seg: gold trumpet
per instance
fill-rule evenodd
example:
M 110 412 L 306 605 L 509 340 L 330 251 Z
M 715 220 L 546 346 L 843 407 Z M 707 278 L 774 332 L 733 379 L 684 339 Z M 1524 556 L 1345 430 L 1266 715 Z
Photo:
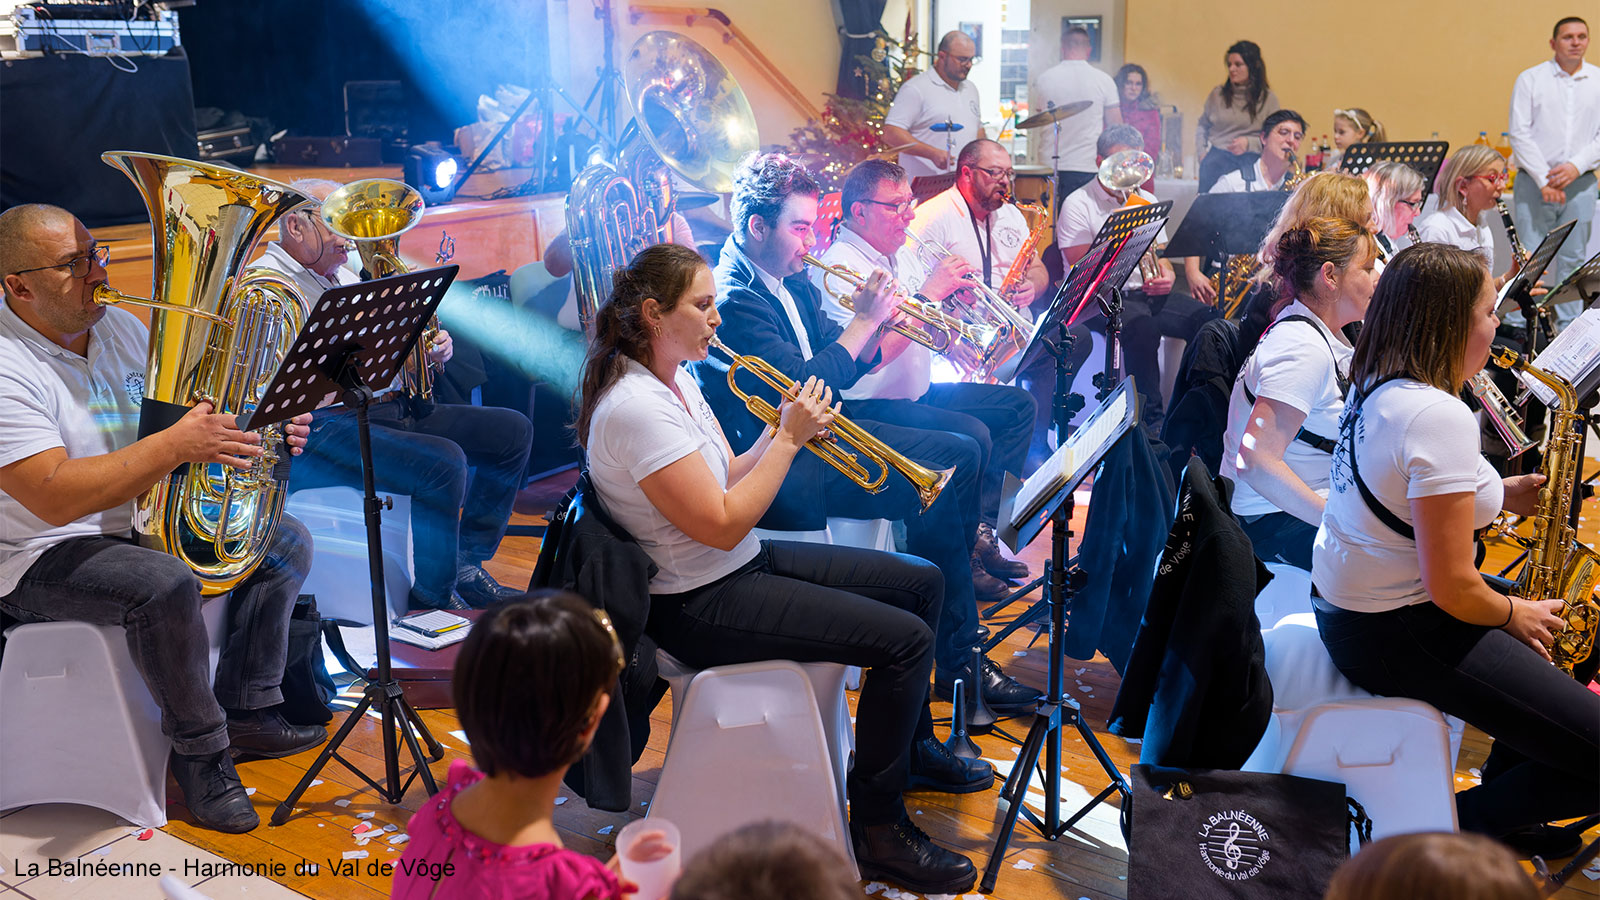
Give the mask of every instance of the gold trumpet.
M 926 330 L 905 322 L 896 322 L 891 328 L 916 343 L 942 354 L 950 350 L 957 339 L 964 340 L 981 350 L 984 340 L 979 333 L 961 319 L 941 312 L 935 305 L 922 303 L 900 290 L 896 295 L 902 298 L 898 309 L 911 318 L 924 323 Z M 825 272 L 821 288 L 847 310 L 854 312 L 854 305 L 849 294 L 829 288 L 827 278 L 837 278 L 856 288 L 865 283 L 867 277 L 842 265 L 831 265 L 810 254 L 803 256 L 804 262 Z
M 812 437 L 806 445 L 810 450 L 853 482 L 870 493 L 880 492 L 891 468 L 907 479 L 917 491 L 923 513 L 933 504 L 952 476 L 955 469 L 931 470 L 910 460 L 843 416 L 836 416 L 828 427 L 832 437 Z M 772 427 L 779 427 L 780 412 L 765 399 L 744 392 L 736 385 L 736 373 L 742 366 L 783 397 L 792 399 L 795 395 L 795 382 L 758 357 L 738 355 L 713 335 L 710 344 L 730 358 L 727 379 L 731 392 L 743 401 L 752 414 Z M 875 475 L 861 464 L 862 456 L 879 468 Z M 840 439 L 856 448 L 860 456 L 840 447 Z

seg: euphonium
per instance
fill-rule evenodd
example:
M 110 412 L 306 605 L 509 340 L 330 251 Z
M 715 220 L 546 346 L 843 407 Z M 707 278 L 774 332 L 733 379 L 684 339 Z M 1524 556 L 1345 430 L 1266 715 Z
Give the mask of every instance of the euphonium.
M 151 307 L 150 338 L 140 425 L 141 437 L 163 430 L 201 399 L 211 401 L 215 413 L 241 415 L 255 408 L 303 322 L 307 305 L 290 277 L 269 269 L 244 267 L 262 237 L 277 220 L 311 200 L 283 184 L 227 168 L 146 153 L 102 153 L 102 160 L 124 172 L 141 191 L 153 226 L 152 298 L 133 298 L 101 284 L 94 292 L 95 302 Z M 285 503 L 288 454 L 280 424 L 261 429 L 263 455 L 242 470 L 216 463 L 183 465 L 137 498 L 133 522 L 142 545 L 175 555 L 193 570 L 207 596 L 232 590 L 258 566 L 270 545 Z
M 1130 149 L 1117 152 L 1105 158 L 1097 170 L 1097 180 L 1106 190 L 1121 199 L 1123 209 L 1152 203 L 1138 195 L 1139 186 L 1149 180 L 1155 169 L 1155 161 L 1141 150 Z M 1140 276 L 1146 281 L 1157 280 L 1161 274 L 1157 255 L 1165 245 L 1152 244 L 1139 261 Z
M 401 182 L 379 177 L 352 182 L 331 193 L 321 206 L 320 214 L 323 222 L 337 236 L 354 243 L 367 275 L 375 279 L 408 272 L 399 255 L 399 237 L 421 221 L 425 204 L 420 192 Z M 427 355 L 440 329 L 437 317 L 433 315 L 401 371 L 402 388 L 407 396 L 425 401 L 432 401 L 432 370 Z
M 962 373 L 963 380 L 976 383 L 995 383 L 995 374 L 1001 364 L 1025 348 L 1031 334 L 1032 324 L 1025 315 L 997 291 L 984 283 L 977 273 L 969 272 L 965 279 L 966 285 L 959 293 L 969 294 L 974 300 L 963 319 L 978 334 L 985 335 L 980 358 Z M 935 245 L 908 230 L 907 235 L 917 246 L 924 264 L 930 271 L 952 251 Z
M 924 512 L 933 504 L 954 473 L 954 468 L 935 471 L 917 464 L 891 448 L 859 426 L 842 416 L 836 416 L 828 428 L 832 435 L 826 438 L 814 437 L 805 445 L 815 454 L 870 494 L 880 492 L 891 468 L 910 481 L 916 491 Z M 780 411 L 765 399 L 743 391 L 736 384 L 736 374 L 741 367 L 748 370 L 782 397 L 793 397 L 795 383 L 758 357 L 738 355 L 713 336 L 710 344 L 730 358 L 727 379 L 730 391 L 745 403 L 748 411 L 775 429 L 780 423 Z M 862 456 L 879 468 L 875 475 L 860 463 Z M 839 444 L 840 439 L 856 448 L 860 456 L 843 449 Z
M 1585 419 L 1572 386 L 1566 379 L 1531 366 L 1514 351 L 1496 346 L 1492 358 L 1496 365 L 1521 371 L 1548 387 L 1559 398 L 1552 410 L 1543 473 L 1547 478 L 1541 487 L 1533 516 L 1534 536 L 1528 544 L 1529 555 L 1517 582 L 1516 595 L 1532 600 L 1560 599 L 1564 606 L 1558 614 L 1565 622 L 1565 628 L 1556 634 L 1549 652 L 1553 662 L 1568 674 L 1593 651 L 1600 620 L 1600 606 L 1592 596 L 1600 575 L 1600 555 L 1577 541 L 1569 516 L 1573 488 L 1581 474 L 1580 448 Z
M 951 349 L 957 340 L 964 340 L 981 351 L 983 344 L 982 337 L 962 320 L 941 312 L 936 305 L 926 305 L 902 292 L 899 309 L 909 317 L 926 325 L 926 329 L 898 321 L 891 329 L 941 355 Z M 858 289 L 866 280 L 861 274 L 842 265 L 831 265 L 807 253 L 802 259 L 805 264 L 816 267 L 824 273 L 822 289 L 847 310 L 854 312 L 854 305 L 850 294 L 834 290 L 828 285 L 827 278 L 837 278 Z

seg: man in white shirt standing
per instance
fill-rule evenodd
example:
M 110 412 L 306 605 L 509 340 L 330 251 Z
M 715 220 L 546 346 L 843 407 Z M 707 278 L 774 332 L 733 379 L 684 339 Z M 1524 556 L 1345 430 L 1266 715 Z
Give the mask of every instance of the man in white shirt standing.
M 1059 136 L 1054 126 L 1046 126 L 1037 133 L 1043 135 L 1042 148 L 1057 169 L 1059 196 L 1066 196 L 1095 177 L 1095 143 L 1103 129 L 1122 122 L 1118 91 L 1112 78 L 1088 63 L 1094 47 L 1086 29 L 1074 26 L 1062 37 L 1062 61 L 1039 74 L 1030 97 L 1030 107 L 1036 113 L 1086 100 L 1093 104 L 1089 109 L 1059 121 Z
M 933 68 L 906 80 L 896 95 L 884 120 L 883 138 L 890 147 L 913 144 L 900 152 L 900 160 L 910 178 L 953 172 L 958 154 L 969 142 L 986 137 L 982 124 L 981 107 L 978 89 L 967 78 L 977 60 L 975 43 L 963 32 L 953 31 L 943 36 L 938 47 Z M 950 131 L 935 131 L 936 126 Z
M 1520 171 L 1513 190 L 1513 216 L 1521 237 L 1530 252 L 1552 229 L 1565 222 L 1576 224 L 1552 263 L 1545 282 L 1556 285 L 1584 262 L 1596 206 L 1596 167 L 1600 165 L 1600 68 L 1584 60 L 1590 37 L 1585 20 L 1574 16 L 1556 22 L 1550 42 L 1554 57 L 1520 73 L 1514 84 L 1509 115 L 1509 135 L 1515 162 Z M 1556 309 L 1557 323 L 1564 325 L 1581 313 L 1581 303 L 1574 301 Z

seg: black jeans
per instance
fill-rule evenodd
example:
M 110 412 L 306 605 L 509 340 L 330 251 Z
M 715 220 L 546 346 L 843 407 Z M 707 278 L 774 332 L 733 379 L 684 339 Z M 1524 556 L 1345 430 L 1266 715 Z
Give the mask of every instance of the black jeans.
M 857 711 L 857 747 L 848 782 L 852 821 L 865 825 L 886 824 L 905 815 L 901 795 L 907 782 L 911 742 L 933 735 L 927 700 L 933 634 L 940 614 L 943 578 L 931 564 L 908 556 L 846 547 L 763 540 L 761 554 L 737 572 L 685 593 L 652 596 L 648 631 L 661 647 L 687 664 L 698 668 L 779 659 L 807 662 L 833 662 L 866 668 Z
M 1026 391 L 1016 387 L 982 384 L 932 384 L 922 398 L 916 401 L 874 400 L 850 401 L 852 412 L 868 419 L 907 427 L 959 433 L 972 438 L 981 448 L 979 517 L 982 522 L 995 526 L 1004 474 L 1009 471 L 1021 478 L 1034 423 L 1034 401 Z
M 943 608 L 937 620 L 935 660 L 941 672 L 952 672 L 971 661 L 971 648 L 977 643 L 979 623 L 972 578 L 971 555 L 979 522 L 979 490 L 983 450 L 972 437 L 952 432 L 906 427 L 876 420 L 854 419 L 854 405 L 847 404 L 846 414 L 893 450 L 921 465 L 936 470 L 955 468 L 954 474 L 936 501 L 924 513 L 911 483 L 895 472 L 889 473 L 880 493 L 869 493 L 830 467 L 824 467 L 824 502 L 827 515 L 863 519 L 881 518 L 905 521 L 908 553 L 933 563 L 944 576 Z M 883 401 L 912 407 L 912 401 Z
M 1208 192 L 1215 182 L 1228 173 L 1242 169 L 1246 162 L 1253 164 L 1258 155 L 1248 153 L 1239 155 L 1211 146 L 1200 162 L 1198 176 L 1198 192 L 1202 194 Z
M 506 530 L 531 446 L 532 428 L 525 415 L 510 409 L 438 403 L 425 418 L 410 417 L 396 394 L 392 393 L 369 407 L 375 489 L 410 496 L 415 552 L 415 581 L 418 588 L 433 597 L 446 596 L 453 588 L 459 564 L 479 564 L 493 556 Z M 341 407 L 316 412 L 305 452 L 291 465 L 291 491 L 334 485 L 363 487 L 356 413 Z M 468 466 L 477 468 L 469 479 Z
M 179 754 L 200 755 L 221 751 L 229 746 L 224 709 L 259 710 L 282 702 L 280 687 L 286 662 L 289 619 L 312 557 L 311 536 L 297 520 L 284 515 L 264 561 L 232 593 L 226 639 L 219 658 L 214 687 L 209 672 L 209 642 L 202 616 L 200 586 L 188 567 L 172 555 L 139 546 L 128 538 L 106 536 L 73 538 L 53 546 L 31 565 L 13 591 L 0 599 L 0 609 L 22 621 L 77 621 L 125 628 L 131 656 L 161 710 L 163 730 Z
M 1282 563 L 1310 571 L 1312 563 L 1312 548 L 1318 527 L 1288 513 L 1279 511 L 1250 517 L 1238 517 L 1245 534 L 1250 538 L 1256 557 L 1265 562 Z
M 1205 322 L 1218 316 L 1216 308 L 1197 301 L 1187 294 L 1176 291 L 1164 296 L 1147 296 L 1141 288 L 1125 292 L 1121 336 L 1127 374 L 1134 375 L 1141 400 L 1143 419 L 1154 434 L 1159 434 L 1160 424 L 1164 417 L 1164 406 L 1160 390 L 1159 347 L 1162 336 L 1190 342 Z
M 1517 828 L 1600 812 L 1600 697 L 1546 662 L 1531 649 L 1500 629 L 1463 623 L 1429 601 L 1380 614 L 1316 610 L 1319 631 L 1336 666 L 1351 681 L 1374 694 L 1417 698 L 1472 724 L 1516 752 L 1522 759 L 1456 796 L 1461 828 L 1499 837 Z

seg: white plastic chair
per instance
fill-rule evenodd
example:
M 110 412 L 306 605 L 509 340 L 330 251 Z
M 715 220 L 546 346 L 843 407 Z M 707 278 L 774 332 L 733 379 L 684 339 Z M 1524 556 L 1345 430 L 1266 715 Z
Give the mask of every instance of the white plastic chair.
M 1362 804 L 1373 823 L 1373 839 L 1418 831 L 1457 831 L 1453 777 L 1463 723 L 1416 699 L 1376 697 L 1349 682 L 1337 670 L 1322 643 L 1312 613 L 1292 614 L 1264 633 L 1267 672 L 1274 688 L 1274 709 L 1265 735 L 1242 768 L 1247 771 L 1278 772 L 1344 783 L 1350 796 Z
M 695 670 L 658 649 L 658 666 L 671 687 L 673 714 L 668 750 L 648 814 L 671 821 L 680 829 L 685 859 L 740 825 L 772 818 L 793 822 L 834 843 L 854 868 L 855 860 L 849 834 L 844 783 L 851 745 L 848 709 L 843 697 L 844 665 L 776 660 Z
M 364 625 L 373 625 L 372 602 L 362 493 L 350 487 L 332 486 L 295 491 L 286 502 L 286 511 L 302 522 L 313 535 L 313 564 L 301 591 L 316 596 L 319 613 L 324 619 L 337 619 Z M 380 537 L 383 547 L 386 600 L 394 617 L 408 612 L 408 595 L 412 582 L 412 539 L 409 510 L 410 498 L 403 495 L 391 495 L 393 507 L 382 511 Z
M 1310 598 L 1311 578 L 1310 573 L 1297 567 L 1282 563 L 1266 562 L 1265 566 L 1274 577 L 1257 596 L 1255 602 L 1255 610 L 1263 631 L 1273 628 L 1282 620 L 1292 615 L 1312 613 L 1312 607 Z

